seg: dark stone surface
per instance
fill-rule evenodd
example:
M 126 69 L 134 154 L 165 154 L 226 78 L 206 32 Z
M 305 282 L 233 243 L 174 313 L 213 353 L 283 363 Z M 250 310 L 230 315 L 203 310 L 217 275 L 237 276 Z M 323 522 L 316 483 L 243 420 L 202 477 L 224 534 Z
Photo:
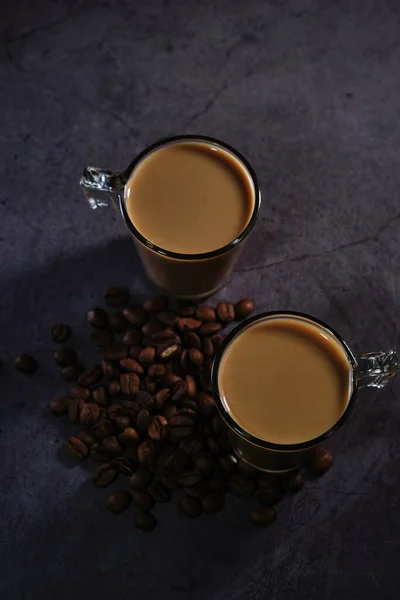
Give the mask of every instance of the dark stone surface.
M 363 393 L 351 418 L 331 444 L 337 458 L 331 473 L 279 507 L 278 521 L 267 531 L 258 531 L 247 522 L 248 503 L 231 498 L 224 513 L 192 522 L 178 515 L 176 502 L 156 510 L 162 524 L 150 535 L 135 532 L 129 515 L 114 517 L 105 510 L 106 494 L 90 485 L 87 465 L 73 465 L 59 452 L 69 427 L 48 414 L 48 403 L 65 389 L 51 358 L 50 325 L 61 320 L 75 326 L 74 344 L 85 354 L 85 309 L 99 300 L 107 283 L 127 283 L 141 296 L 149 290 L 121 220 L 113 212 L 90 211 L 77 184 L 84 164 L 93 164 L 121 170 L 141 147 L 167 134 L 198 132 L 222 138 L 248 156 L 259 175 L 263 193 L 262 216 L 230 283 L 217 298 L 253 295 L 259 311 L 278 308 L 303 310 L 330 322 L 359 352 L 399 345 L 399 203 L 400 7 L 399 2 L 290 0 L 208 1 L 90 1 L 7 1 L 2 5 L 0 65 L 1 152 L 0 237 L 1 286 L 0 303 L 1 400 L 0 597 L 5 600 L 116 598 L 217 600 L 397 598 L 399 585 L 400 495 L 400 378 L 379 394 Z M 40 371 L 29 378 L 15 371 L 12 360 L 22 351 L 31 352 L 40 362 Z

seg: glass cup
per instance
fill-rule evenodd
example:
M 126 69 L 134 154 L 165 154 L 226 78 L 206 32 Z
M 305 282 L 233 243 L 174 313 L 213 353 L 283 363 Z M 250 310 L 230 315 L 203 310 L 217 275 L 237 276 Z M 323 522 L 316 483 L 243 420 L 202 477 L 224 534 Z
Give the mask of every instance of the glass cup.
M 80 182 L 90 206 L 94 209 L 112 205 L 118 208 L 132 235 L 135 246 L 148 277 L 162 290 L 177 298 L 198 299 L 211 295 L 223 286 L 227 281 L 246 239 L 255 225 L 260 209 L 261 196 L 255 172 L 245 158 L 227 144 L 212 138 L 203 136 L 182 135 L 161 140 L 147 148 L 138 155 L 123 173 L 115 173 L 92 167 L 86 167 Z M 248 223 L 241 233 L 228 244 L 216 250 L 200 254 L 183 254 L 166 250 L 154 244 L 140 233 L 130 219 L 126 208 L 127 190 L 126 185 L 138 164 L 145 160 L 152 153 L 163 147 L 181 142 L 194 142 L 205 143 L 213 148 L 227 152 L 246 172 L 254 192 L 254 207 Z
M 308 461 L 312 452 L 323 442 L 336 432 L 345 423 L 353 408 L 360 389 L 364 387 L 383 388 L 399 371 L 399 363 L 397 353 L 392 350 L 359 355 L 354 354 L 344 340 L 330 326 L 315 318 L 301 313 L 277 311 L 263 313 L 246 320 L 231 331 L 224 340 L 214 360 L 211 377 L 212 381 L 212 391 L 222 418 L 227 428 L 234 452 L 241 459 L 257 469 L 272 472 L 285 472 L 298 468 Z M 229 399 L 223 400 L 219 389 L 219 377 L 221 361 L 225 351 L 231 342 L 249 327 L 262 321 L 289 317 L 313 325 L 336 342 L 340 346 L 348 360 L 351 380 L 348 403 L 343 413 L 337 422 L 333 424 L 331 428 L 315 438 L 305 442 L 296 444 L 282 444 L 271 443 L 266 440 L 257 438 L 246 431 L 233 419 L 228 409 Z M 288 372 L 290 377 L 290 365 L 288 365 Z

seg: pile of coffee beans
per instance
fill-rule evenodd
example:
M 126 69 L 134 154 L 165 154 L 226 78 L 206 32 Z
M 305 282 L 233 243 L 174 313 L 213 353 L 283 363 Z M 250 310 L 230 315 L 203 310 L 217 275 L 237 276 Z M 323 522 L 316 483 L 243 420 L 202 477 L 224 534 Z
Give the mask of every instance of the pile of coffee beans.
M 128 289 L 119 285 L 108 288 L 103 298 L 108 308 L 94 307 L 88 311 L 87 318 L 91 328 L 91 343 L 98 348 L 101 357 L 98 364 L 83 367 L 74 349 L 63 346 L 54 352 L 54 360 L 66 382 L 72 382 L 72 387 L 67 395 L 54 399 L 49 408 L 55 416 L 67 415 L 79 427 L 74 435 L 67 440 L 66 449 L 70 456 L 79 461 L 90 458 L 98 465 L 92 476 L 93 485 L 100 488 L 109 486 L 118 479 L 124 488 L 109 494 L 107 505 L 110 512 L 117 515 L 134 506 L 133 524 L 140 530 L 150 531 L 158 524 L 153 510 L 157 503 L 166 503 L 177 494 L 180 511 L 189 518 L 196 518 L 203 514 L 216 514 L 224 508 L 226 493 L 232 493 L 241 497 L 254 496 L 257 504 L 250 512 L 251 522 L 264 528 L 276 519 L 275 505 L 281 501 L 286 493 L 300 491 L 307 473 L 324 474 L 332 465 L 332 454 L 321 450 L 314 453 L 308 470 L 291 472 L 284 476 L 259 472 L 235 457 L 211 393 L 210 375 L 213 358 L 223 339 L 224 326 L 247 317 L 255 310 L 251 299 L 243 299 L 236 303 L 220 302 L 217 307 L 180 302 L 171 307 L 163 296 L 158 295 L 147 300 L 142 304 L 132 302 Z M 71 327 L 58 323 L 50 330 L 53 343 L 65 343 L 71 335 Z M 25 373 L 34 372 L 38 366 L 36 360 L 28 355 L 21 355 L 16 362 L 17 368 Z

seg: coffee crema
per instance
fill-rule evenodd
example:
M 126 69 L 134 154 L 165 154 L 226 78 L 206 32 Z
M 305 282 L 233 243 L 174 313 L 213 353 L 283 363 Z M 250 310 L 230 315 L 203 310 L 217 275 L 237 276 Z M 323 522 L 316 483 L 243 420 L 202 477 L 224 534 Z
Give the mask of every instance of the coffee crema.
M 167 251 L 190 255 L 210 252 L 222 248 L 236 239 L 246 227 L 250 220 L 255 206 L 255 192 L 252 180 L 245 166 L 227 150 L 208 142 L 192 141 L 175 141 L 160 147 L 144 157 L 135 168 L 126 185 L 126 207 L 129 218 L 138 231 L 151 243 Z
M 259 320 L 251 324 L 237 335 L 225 349 L 219 367 L 218 383 L 222 402 L 233 420 L 246 432 L 262 440 L 276 444 L 297 444 L 315 439 L 335 425 L 347 407 L 351 394 L 351 367 L 344 349 L 328 330 L 304 318 L 283 315 Z

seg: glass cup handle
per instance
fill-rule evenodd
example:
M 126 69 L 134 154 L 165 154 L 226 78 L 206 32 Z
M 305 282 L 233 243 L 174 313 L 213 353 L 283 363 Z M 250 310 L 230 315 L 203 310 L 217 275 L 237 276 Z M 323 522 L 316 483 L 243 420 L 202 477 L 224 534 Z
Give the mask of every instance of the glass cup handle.
M 125 179 L 122 173 L 117 173 L 89 166 L 84 169 L 80 182 L 88 202 L 92 209 L 114 206 L 118 206 L 119 200 L 123 193 L 125 183 Z
M 358 366 L 357 370 L 359 378 L 359 387 L 368 387 L 383 388 L 392 378 L 396 376 L 400 369 L 398 355 L 393 349 L 388 351 L 382 351 L 374 353 L 369 353 L 356 356 Z

